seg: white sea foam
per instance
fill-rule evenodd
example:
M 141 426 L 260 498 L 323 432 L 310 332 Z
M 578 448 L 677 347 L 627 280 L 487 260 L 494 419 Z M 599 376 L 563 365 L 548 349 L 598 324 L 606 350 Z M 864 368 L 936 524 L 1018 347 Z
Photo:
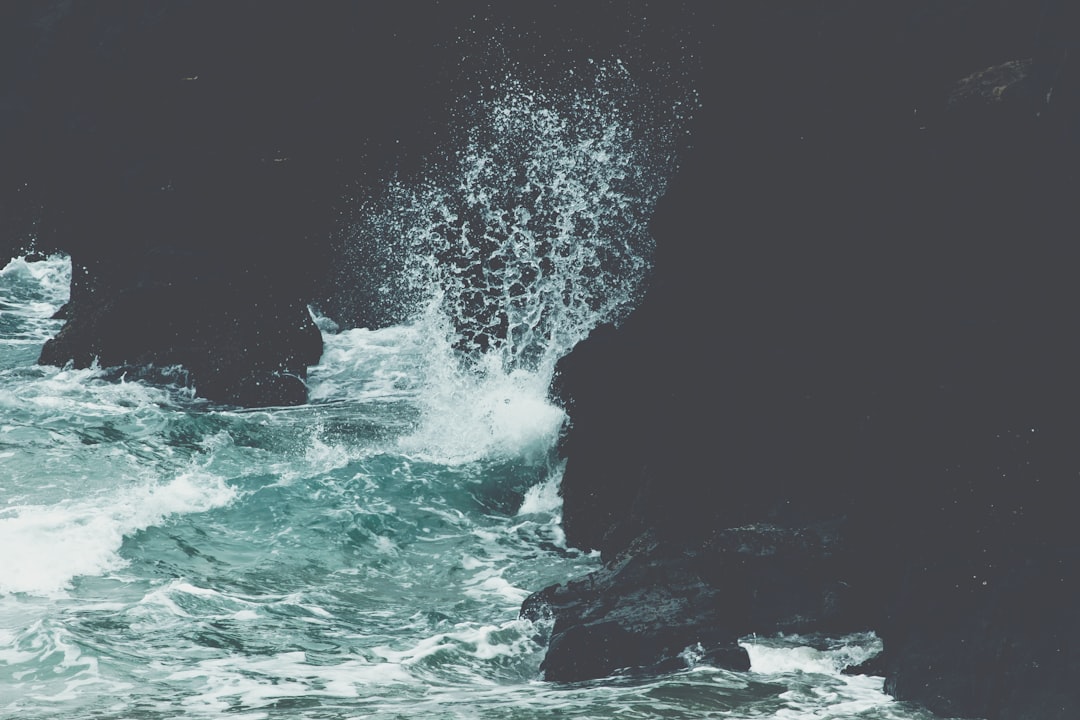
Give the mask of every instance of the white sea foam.
M 460 149 L 416 185 L 388 187 L 386 207 L 366 207 L 357 240 L 400 257 L 399 276 L 374 263 L 371 272 L 402 292 L 405 325 L 344 331 L 316 316 L 325 341 L 324 360 L 308 375 L 312 407 L 243 412 L 197 411 L 163 387 L 110 379 L 108 372 L 35 367 L 38 346 L 61 325 L 50 317 L 67 296 L 71 264 L 64 258 L 8 264 L 0 273 L 0 423 L 0 632 L 0 716 L 42 720 L 57 717 L 439 717 L 661 717 L 893 718 L 878 679 L 839 676 L 841 650 L 818 644 L 782 649 L 758 640 L 753 674 L 710 669 L 697 647 L 683 653 L 692 670 L 657 678 L 618 678 L 579 684 L 539 683 L 539 629 L 516 616 L 525 593 L 596 567 L 600 557 L 564 552 L 556 564 L 547 542 L 566 548 L 559 526 L 559 468 L 548 463 L 564 414 L 546 398 L 554 363 L 599 322 L 620 320 L 641 294 L 652 248 L 645 223 L 670 167 L 647 149 L 665 144 L 652 127 L 635 124 L 642 105 L 619 94 L 626 77 L 613 64 L 565 97 L 510 80 L 473 105 Z M 131 537 L 145 528 L 228 505 L 241 496 L 244 506 L 187 520 L 175 533 L 146 533 L 137 540 L 141 561 L 120 573 Z M 533 482 L 518 507 L 491 504 L 490 486 L 521 470 L 514 492 Z M 79 577 L 115 573 L 113 578 L 81 583 Z M 469 344 L 486 331 L 487 348 Z
M 473 658 L 484 660 L 534 654 L 536 649 L 531 638 L 533 633 L 532 623 L 521 618 L 497 625 L 478 625 L 470 623 L 462 623 L 455 626 L 453 630 L 422 639 L 414 645 L 399 650 L 386 645 L 372 648 L 373 653 L 387 662 L 407 668 L 418 664 L 441 653 L 457 653 Z
M 548 378 L 536 371 L 518 370 L 505 371 L 496 357 L 485 356 L 478 371 L 465 370 L 456 363 L 448 349 L 443 347 L 443 360 L 432 359 L 424 385 L 424 391 L 418 400 L 421 412 L 421 421 L 416 431 L 400 439 L 399 447 L 404 453 L 451 465 L 471 462 L 479 459 L 516 457 L 546 453 L 557 437 L 566 414 L 547 399 Z
M 70 274 L 70 263 L 67 258 L 58 256 L 47 260 L 28 262 L 22 258 L 11 260 L 0 272 L 0 371 L 12 368 L 24 368 L 35 363 L 40 351 L 40 346 L 62 326 L 62 320 L 53 319 L 54 312 L 67 300 Z
M 496 598 L 512 606 L 519 606 L 530 593 L 526 590 L 517 587 L 503 577 L 503 571 L 496 569 L 490 568 L 478 574 L 471 580 L 464 584 L 464 593 L 468 596 L 481 601 L 490 601 Z
M 222 712 L 231 717 L 254 718 L 267 716 L 259 711 L 285 698 L 357 698 L 360 688 L 364 688 L 365 696 L 377 698 L 379 689 L 396 684 L 412 682 L 411 675 L 398 664 L 368 661 L 360 658 L 347 659 L 332 665 L 310 663 L 303 651 L 291 651 L 264 657 L 236 656 L 208 659 L 171 669 L 166 665 L 156 668 L 169 682 L 181 684 L 191 689 L 183 702 L 188 713 L 198 716 L 221 717 Z
M 596 78 L 555 98 L 509 75 L 471 112 L 459 146 L 442 165 L 420 180 L 390 183 L 377 204 L 365 208 L 352 231 L 358 262 L 345 264 L 364 285 L 364 304 L 386 304 L 379 310 L 408 320 L 417 333 L 410 365 L 386 376 L 397 389 L 413 380 L 421 415 L 417 429 L 401 439 L 400 450 L 416 457 L 451 464 L 543 453 L 552 447 L 565 416 L 547 397 L 556 362 L 599 323 L 621 321 L 640 298 L 650 269 L 653 244 L 646 223 L 673 163 L 669 137 L 656 135 L 646 140 L 634 131 L 635 119 L 623 101 L 635 91 L 624 66 L 594 67 Z M 352 359 L 341 338 L 329 338 L 323 369 L 313 373 L 315 398 L 325 399 L 347 383 L 339 369 Z M 353 330 L 352 346 L 372 342 L 378 334 Z
M 303 455 L 288 458 L 272 464 L 269 469 L 273 474 L 280 478 L 275 485 L 288 485 L 300 479 L 319 476 L 347 466 L 355 454 L 349 448 L 341 444 L 329 444 L 316 435 L 307 442 Z
M 126 695 L 132 688 L 131 684 L 108 677 L 101 669 L 98 657 L 79 643 L 77 637 L 62 624 L 48 619 L 38 619 L 14 632 L 3 632 L 0 647 L 6 648 L 0 655 L 0 667 L 10 671 L 4 673 L 4 682 L 0 682 L 0 715 L 7 717 L 21 717 L 27 706 L 73 707 L 95 696 Z
M 204 511 L 229 504 L 236 494 L 220 477 L 192 472 L 182 474 L 165 483 L 153 482 L 74 500 L 66 500 L 50 506 L 30 505 L 8 507 L 0 511 L 0 546 L 6 549 L 0 557 L 0 593 L 57 594 L 69 588 L 76 576 L 105 574 L 126 565 L 119 553 L 124 537 L 162 522 L 172 515 Z
M 347 402 L 358 409 L 362 404 L 405 400 L 420 412 L 398 438 L 395 450 L 420 459 L 455 465 L 490 458 L 506 458 L 546 453 L 555 440 L 566 414 L 546 397 L 551 369 L 507 369 L 500 355 L 493 353 L 479 357 L 475 365 L 463 364 L 451 341 L 452 332 L 433 304 L 428 315 L 417 323 L 374 331 L 360 329 L 323 336 L 327 348 L 319 365 L 311 370 L 311 398 L 315 403 Z
M 752 671 L 765 674 L 796 672 L 830 674 L 837 674 L 849 667 L 861 664 L 879 654 L 882 649 L 882 644 L 875 634 L 867 632 L 849 635 L 837 638 L 820 638 L 794 634 L 759 638 L 755 637 L 743 638 L 740 643 L 750 657 Z
M 764 674 L 790 673 L 794 672 L 824 674 L 832 674 L 838 671 L 832 657 L 826 653 L 811 647 L 766 647 L 750 644 L 743 644 L 749 653 L 752 671 Z
M 68 299 L 71 276 L 71 259 L 65 255 L 54 255 L 39 261 L 28 261 L 23 257 L 13 258 L 4 268 L 0 269 L 0 279 L 4 279 L 3 286 L 10 288 L 21 284 L 20 290 L 29 291 L 33 297 L 29 306 L 22 304 L 20 310 L 28 315 L 46 316 L 52 313 Z
M 549 515 L 560 515 L 563 503 L 559 491 L 563 468 L 559 467 L 556 471 L 543 481 L 531 487 L 526 491 L 521 505 L 518 511 L 518 515 L 530 515 L 534 514 Z
M 419 330 L 409 324 L 374 330 L 359 328 L 341 332 L 331 331 L 323 321 L 324 352 L 319 364 L 311 369 L 309 375 L 309 399 L 316 403 L 334 400 L 365 401 L 384 401 L 408 396 L 415 386 L 418 373 L 417 356 L 423 346 Z
M 786 705 L 773 716 L 781 720 L 803 720 L 809 718 L 840 720 L 875 711 L 877 717 L 894 717 L 888 710 L 895 700 L 883 692 L 883 677 L 842 674 L 845 669 L 862 663 L 881 652 L 882 642 L 872 633 L 859 633 L 837 638 L 808 637 L 792 635 L 763 638 L 745 638 L 739 643 L 749 654 L 752 672 L 762 675 L 788 677 L 807 675 L 816 676 L 812 682 L 787 681 L 790 689 L 780 694 Z M 896 717 L 912 717 L 906 710 Z

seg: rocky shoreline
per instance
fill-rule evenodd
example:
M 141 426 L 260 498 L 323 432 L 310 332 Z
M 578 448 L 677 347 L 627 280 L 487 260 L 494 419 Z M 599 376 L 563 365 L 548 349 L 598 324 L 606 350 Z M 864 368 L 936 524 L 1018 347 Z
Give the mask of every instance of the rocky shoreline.
M 924 3 L 869 17 L 852 5 L 822 3 L 749 10 L 728 34 L 720 17 L 711 62 L 730 69 L 705 85 L 693 152 L 652 220 L 658 251 L 656 283 L 642 307 L 621 328 L 601 328 L 564 360 L 553 388 L 572 418 L 564 442 L 564 526 L 571 544 L 601 550 L 605 566 L 595 574 L 541 591 L 525 602 L 523 614 L 555 618 L 544 672 L 553 681 L 679 667 L 684 649 L 699 642 L 709 660 L 738 670 L 748 664 L 736 641 L 751 633 L 877 631 L 885 648 L 870 670 L 886 677 L 886 691 L 950 717 L 1065 719 L 1080 711 L 1075 685 L 1080 565 L 1069 510 L 1080 468 L 1075 284 L 1059 271 L 1071 265 L 1077 131 L 1075 54 L 1063 5 Z
M 564 439 L 564 529 L 572 546 L 600 550 L 605 566 L 593 575 L 540 591 L 524 603 L 524 615 L 555 619 L 544 673 L 560 681 L 676 668 L 691 644 L 725 668 L 748 666 L 737 638 L 750 633 L 876 631 L 886 648 L 874 666 L 890 693 L 952 716 L 1057 720 L 1080 713 L 1079 547 L 1072 526 L 1080 459 L 1080 389 L 1075 237 L 1080 141 L 1080 16 L 1066 0 L 930 0 L 874 3 L 817 0 L 657 3 L 429 3 L 372 14 L 365 4 L 154 2 L 101 5 L 42 0 L 6 3 L 0 12 L 1 258 L 30 250 L 71 254 L 74 274 L 64 327 L 41 354 L 47 364 L 185 367 L 199 393 L 215 401 L 253 406 L 303 403 L 305 372 L 323 351 L 307 305 L 324 305 L 346 327 L 378 314 L 340 296 L 334 226 L 340 202 L 439 155 L 455 101 L 487 71 L 488 54 L 469 54 L 497 36 L 501 60 L 551 78 L 590 58 L 618 55 L 657 98 L 695 97 L 676 175 L 651 220 L 657 245 L 654 276 L 643 304 L 618 327 L 601 326 L 561 362 L 552 392 L 571 417 Z

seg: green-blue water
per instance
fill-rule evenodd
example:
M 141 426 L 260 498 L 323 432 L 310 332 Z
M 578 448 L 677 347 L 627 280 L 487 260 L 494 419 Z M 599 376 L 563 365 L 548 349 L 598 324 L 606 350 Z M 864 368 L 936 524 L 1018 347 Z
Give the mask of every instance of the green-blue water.
M 478 112 L 454 160 L 423 180 L 391 183 L 379 204 L 362 207 L 353 229 L 358 260 L 344 259 L 338 290 L 357 280 L 359 303 L 381 301 L 404 321 L 381 330 L 340 330 L 322 317 L 326 353 L 309 375 L 309 406 L 246 411 L 208 405 L 180 383 L 141 380 L 137 370 L 54 368 L 34 364 L 42 345 L 62 324 L 49 316 L 67 299 L 69 260 L 14 261 L 0 271 L 0 718 L 24 719 L 265 718 L 845 718 L 927 720 L 932 717 L 881 694 L 882 679 L 839 674 L 878 650 L 876 637 L 746 639 L 754 669 L 740 674 L 702 665 L 694 648 L 685 649 L 686 670 L 654 678 L 618 677 L 580 684 L 545 683 L 539 671 L 547 628 L 517 618 L 527 594 L 596 569 L 599 559 L 565 547 L 560 527 L 559 464 L 553 451 L 565 414 L 546 398 L 555 362 L 597 324 L 625 316 L 642 293 L 652 248 L 645 224 L 673 163 L 655 138 L 636 132 L 617 83 L 601 71 L 595 85 L 555 103 L 514 83 Z M 467 341 L 500 325 L 506 337 L 481 351 Z
M 0 716 L 13 718 L 529 718 L 533 717 L 730 718 L 929 718 L 882 695 L 878 678 L 841 676 L 838 669 L 873 652 L 873 637 L 850 638 L 829 649 L 810 650 L 798 637 L 752 642 L 756 673 L 734 673 L 697 665 L 689 648 L 686 671 L 647 680 L 624 678 L 569 685 L 544 683 L 539 675 L 545 629 L 517 618 L 525 594 L 592 569 L 599 561 L 563 546 L 556 488 L 560 470 L 550 451 L 564 415 L 544 398 L 545 378 L 529 373 L 448 378 L 438 347 L 415 326 L 326 334 L 327 353 L 311 377 L 313 403 L 307 407 L 244 411 L 211 407 L 181 388 L 134 382 L 101 370 L 64 370 L 32 364 L 39 346 L 58 324 L 47 316 L 62 301 L 68 264 L 61 258 L 34 263 L 16 260 L 2 271 L 0 367 Z

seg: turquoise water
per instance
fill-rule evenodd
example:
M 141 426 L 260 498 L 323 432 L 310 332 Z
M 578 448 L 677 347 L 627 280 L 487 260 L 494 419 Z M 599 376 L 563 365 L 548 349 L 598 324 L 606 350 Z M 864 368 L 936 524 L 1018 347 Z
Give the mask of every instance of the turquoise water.
M 343 329 L 313 312 L 324 333 L 325 354 L 309 376 L 310 405 L 245 411 L 207 404 L 165 368 L 147 382 L 137 369 L 65 369 L 35 365 L 41 346 L 61 325 L 49 317 L 67 299 L 69 260 L 13 261 L 0 271 L 0 717 L 13 719 L 318 718 L 841 718 L 928 720 L 933 717 L 883 695 L 881 678 L 840 674 L 881 649 L 873 634 L 839 638 L 747 638 L 753 670 L 738 674 L 702 664 L 696 648 L 685 649 L 685 670 L 653 678 L 618 677 L 578 684 L 544 683 L 539 672 L 548 628 L 517 617 L 527 594 L 598 568 L 599 558 L 566 547 L 560 525 L 560 464 L 553 450 L 566 415 L 546 398 L 555 362 L 598 323 L 625 317 L 642 294 L 652 254 L 647 219 L 674 165 L 656 134 L 636 132 L 622 74 L 602 70 L 557 103 L 512 81 L 472 115 L 458 151 L 425 178 L 392 181 L 376 202 L 361 207 L 350 231 L 357 257 L 343 261 L 337 288 L 344 298 L 355 281 L 361 303 L 381 302 L 384 316 L 401 320 L 381 330 Z
M 311 406 L 247 411 L 210 406 L 180 386 L 152 385 L 98 369 L 68 370 L 33 365 L 40 344 L 59 324 L 47 318 L 63 299 L 69 267 L 64 257 L 38 262 L 14 261 L 0 273 L 3 332 L 0 355 L 0 716 L 15 718 L 529 718 L 533 717 L 730 718 L 930 718 L 881 694 L 881 678 L 840 676 L 839 669 L 874 653 L 875 637 L 852 637 L 815 650 L 802 638 L 747 640 L 756 672 L 734 673 L 697 664 L 691 647 L 685 671 L 651 679 L 619 678 L 579 684 L 544 684 L 539 673 L 545 629 L 517 617 L 527 593 L 596 568 L 598 559 L 565 547 L 559 525 L 559 465 L 551 451 L 564 414 L 545 399 L 546 378 L 530 372 L 448 373 L 444 349 L 418 325 L 325 334 L 327 352 L 311 375 Z

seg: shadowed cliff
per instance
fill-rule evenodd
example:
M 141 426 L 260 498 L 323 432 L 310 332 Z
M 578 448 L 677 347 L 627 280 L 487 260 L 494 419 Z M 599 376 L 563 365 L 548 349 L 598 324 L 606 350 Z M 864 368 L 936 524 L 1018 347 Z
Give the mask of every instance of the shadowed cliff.
M 1080 103 L 1076 10 L 1063 1 L 922 0 L 917 2 L 810 1 L 384 4 L 156 0 L 91 4 L 40 0 L 0 7 L 0 258 L 30 250 L 71 254 L 74 274 L 65 326 L 41 353 L 44 363 L 186 369 L 198 393 L 214 400 L 247 405 L 304 403 L 306 369 L 320 358 L 321 339 L 306 306 L 316 302 L 347 327 L 394 321 L 368 305 L 369 287 L 347 295 L 340 272 L 342 198 L 376 193 L 379 184 L 439 161 L 455 123 L 468 119 L 468 99 L 505 66 L 522 67 L 551 84 L 582 58 L 617 56 L 659 95 L 680 98 L 693 86 L 700 102 L 679 154 L 681 167 L 652 219 L 656 268 L 644 303 L 619 328 L 602 327 L 562 362 L 554 389 L 572 418 L 561 448 L 566 457 L 564 527 L 572 545 L 601 549 L 606 565 L 596 575 L 544 590 L 525 603 L 527 616 L 556 618 L 544 671 L 554 681 L 677 668 L 681 651 L 698 642 L 710 662 L 744 669 L 748 658 L 735 642 L 745 633 L 878 631 L 886 651 L 871 669 L 886 676 L 888 691 L 949 715 L 1050 719 L 1076 716 L 1078 549 L 1071 523 L 1080 431 L 1074 235 Z
M 1073 280 L 1078 109 L 1075 16 L 1065 3 L 732 3 L 697 7 L 703 35 L 701 101 L 684 164 L 652 220 L 658 249 L 655 281 L 643 305 L 620 328 L 600 328 L 563 361 L 554 387 L 572 416 L 565 439 L 564 524 L 570 543 L 601 550 L 606 564 L 594 577 L 547 589 L 526 602 L 526 615 L 556 617 L 544 673 L 552 680 L 591 677 L 627 669 L 678 667 L 680 651 L 698 641 L 711 661 L 739 669 L 749 661 L 735 642 L 748 633 L 878 631 L 886 649 L 873 668 L 898 698 L 917 700 L 946 715 L 1001 718 L 1064 718 L 1076 715 L 1080 699 L 1069 679 L 1080 628 L 1067 609 L 1080 597 L 1070 499 L 1080 470 L 1076 325 L 1077 287 Z

